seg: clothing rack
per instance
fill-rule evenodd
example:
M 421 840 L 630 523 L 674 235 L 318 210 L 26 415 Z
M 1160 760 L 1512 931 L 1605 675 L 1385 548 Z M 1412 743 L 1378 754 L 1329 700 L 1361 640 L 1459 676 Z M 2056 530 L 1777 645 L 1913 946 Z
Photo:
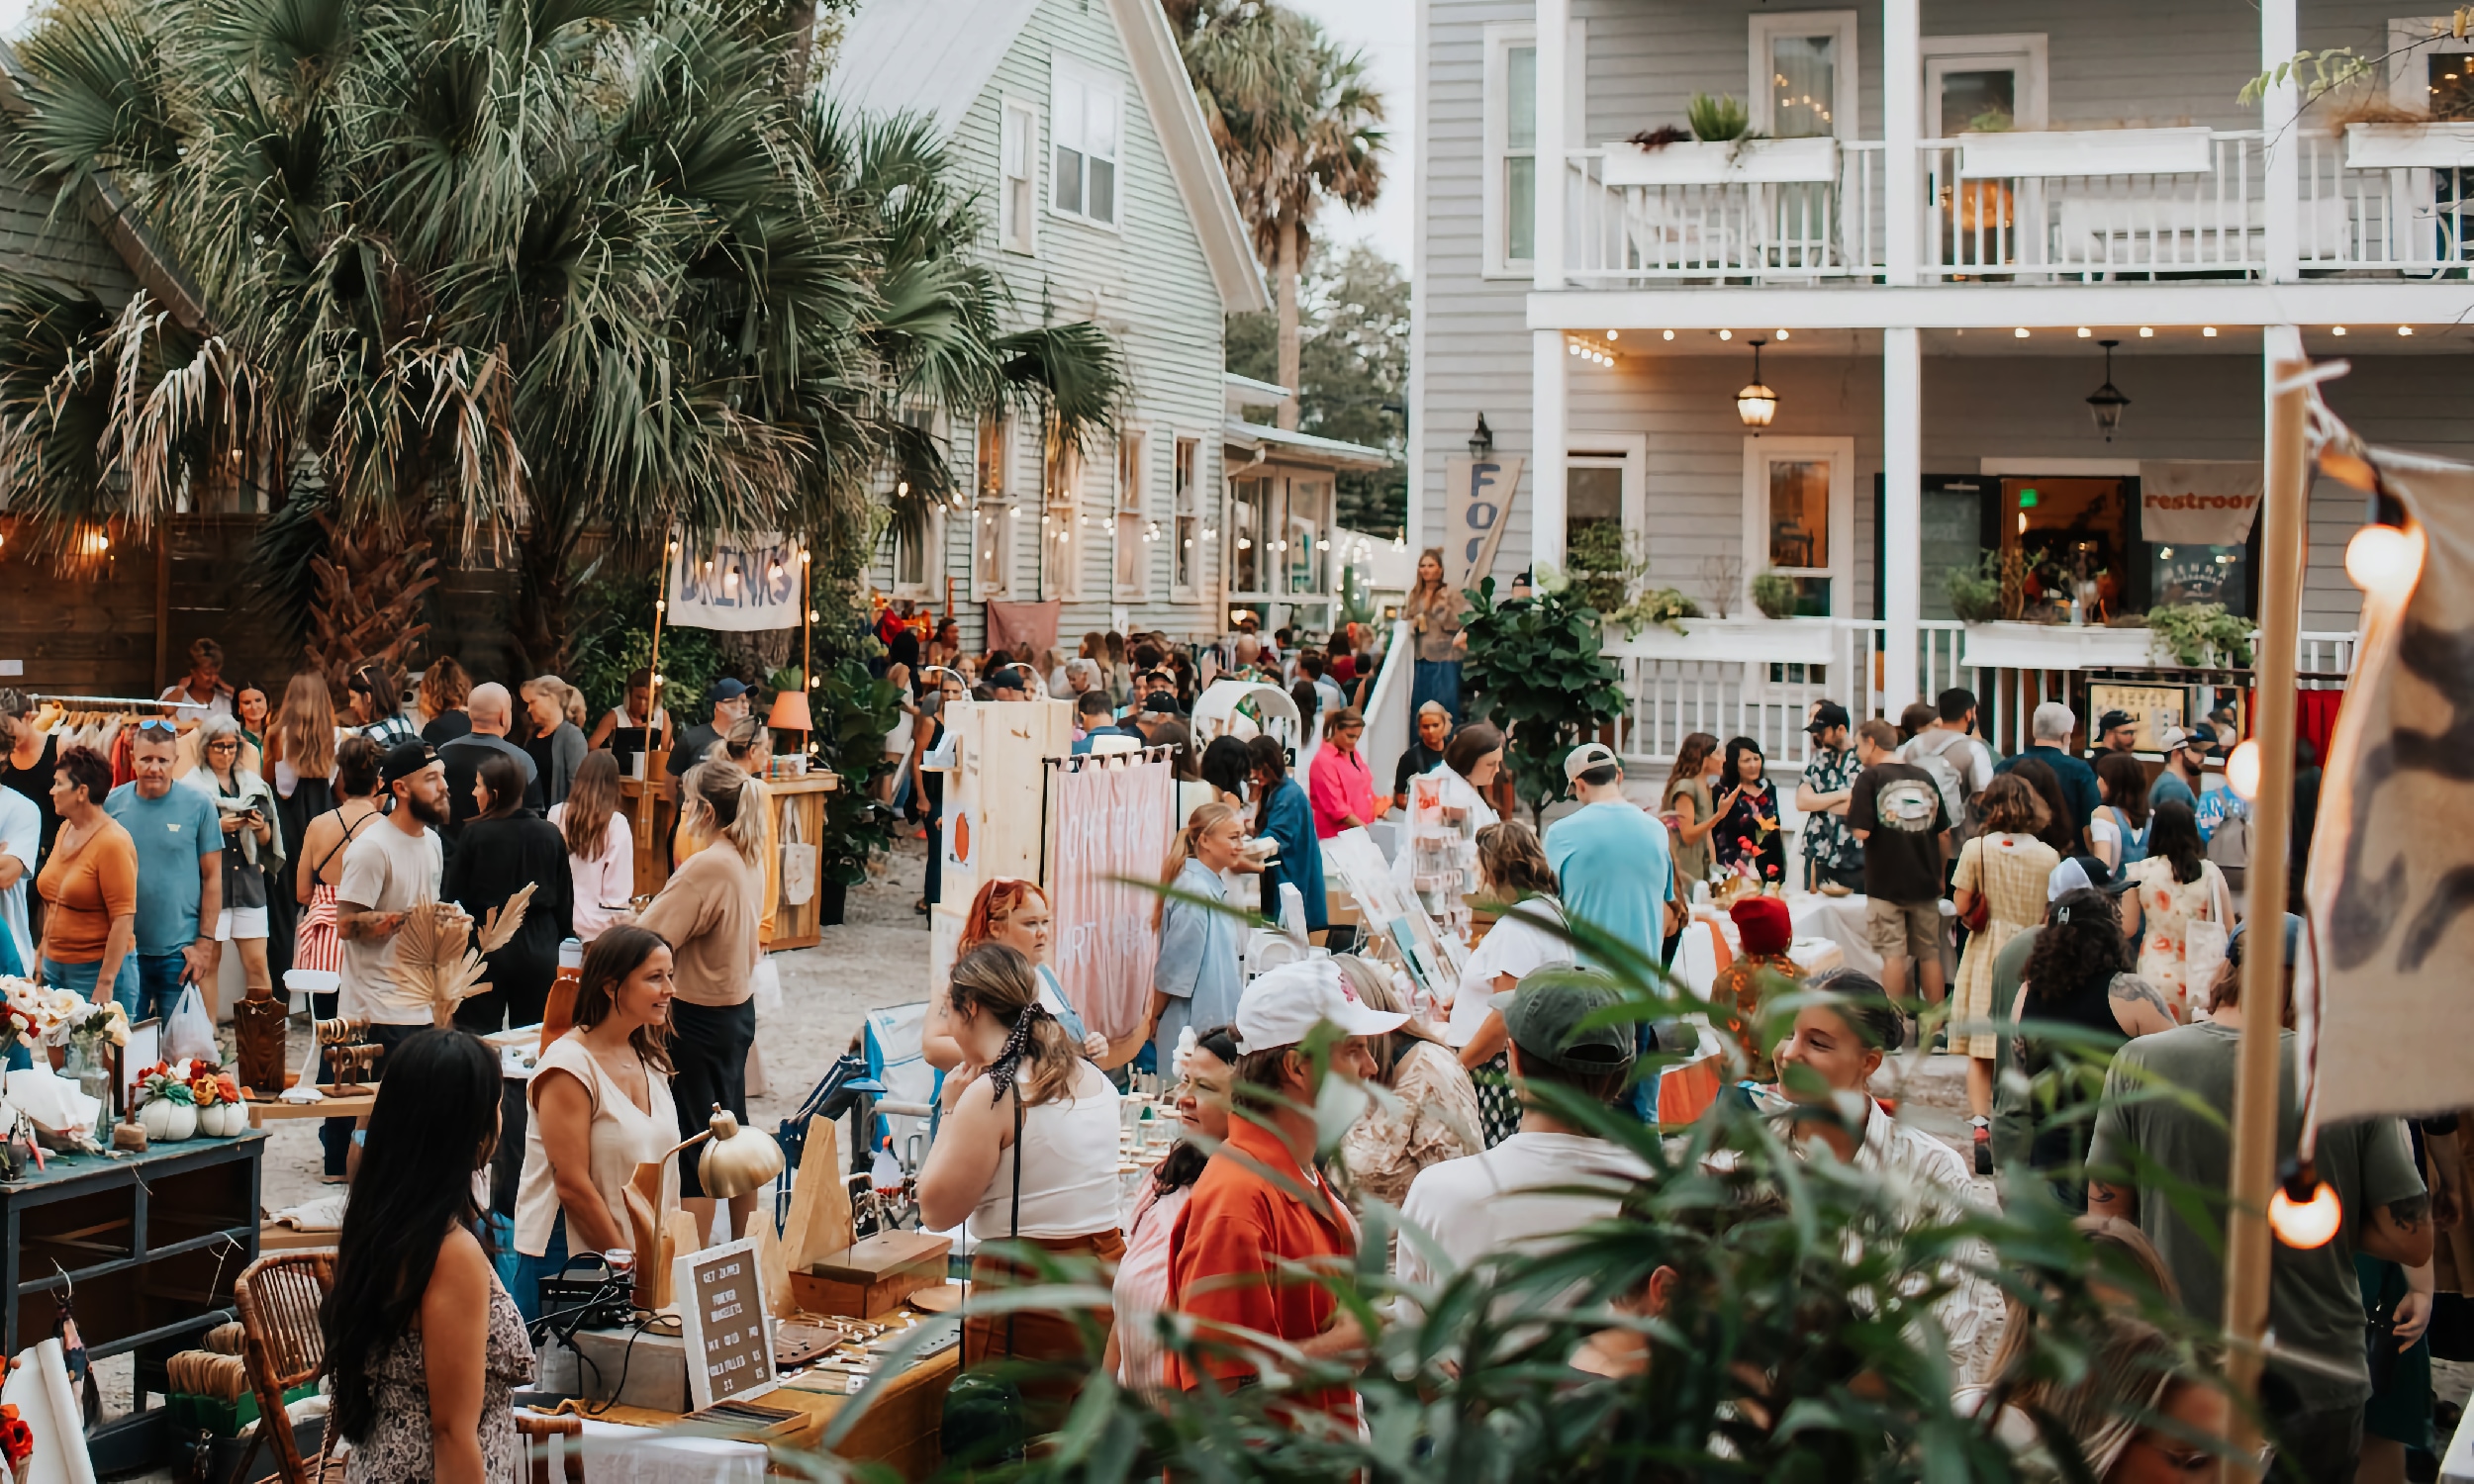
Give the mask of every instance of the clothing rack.
M 193 709 L 203 708 L 206 703 L 173 701 L 152 697 L 138 697 L 74 695 L 48 693 L 34 693 L 31 698 L 37 701 L 54 701 L 66 704 L 100 707 L 135 706 L 146 706 L 161 709 L 172 709 L 185 705 Z

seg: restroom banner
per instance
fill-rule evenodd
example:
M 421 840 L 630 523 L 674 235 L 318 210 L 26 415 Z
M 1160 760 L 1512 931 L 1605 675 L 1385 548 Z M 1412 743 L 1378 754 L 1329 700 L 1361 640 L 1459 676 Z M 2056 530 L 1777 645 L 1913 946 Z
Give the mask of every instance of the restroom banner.
M 669 625 L 741 632 L 799 628 L 803 620 L 800 586 L 800 547 L 792 536 L 773 534 L 731 538 L 689 538 L 673 527 L 666 618 Z
M 2258 511 L 2264 488 L 2264 465 L 2258 461 L 2142 461 L 2140 466 L 2141 538 L 2150 543 L 2233 547 L 2246 543 Z
M 1444 548 L 1447 575 L 1454 580 L 1456 590 L 1472 588 L 1490 572 L 1506 526 L 1522 469 L 1523 460 L 1460 456 L 1447 458 Z

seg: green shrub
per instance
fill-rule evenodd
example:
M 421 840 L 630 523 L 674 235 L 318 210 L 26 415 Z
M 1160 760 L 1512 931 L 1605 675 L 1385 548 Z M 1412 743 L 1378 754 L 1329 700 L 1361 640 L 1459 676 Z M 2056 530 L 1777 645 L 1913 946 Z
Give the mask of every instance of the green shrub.
M 1944 578 L 1945 590 L 1954 616 L 1965 622 L 1990 622 L 2002 617 L 2002 582 L 1999 552 L 1987 551 L 1981 554 L 1975 566 L 1947 568 Z
M 1751 584 L 1751 597 L 1756 606 L 1764 616 L 1775 619 L 1793 616 L 1801 592 L 1800 586 L 1794 577 L 1775 572 L 1763 572 L 1754 577 Z
M 2146 626 L 2157 635 L 2159 644 L 2173 655 L 2179 664 L 2195 668 L 2211 665 L 2243 668 L 2252 664 L 2250 638 L 2253 628 L 2251 620 L 2231 614 L 2222 603 L 2184 603 L 2153 606 L 2146 614 Z
M 1537 812 L 1570 792 L 1561 765 L 1567 752 L 1623 713 L 1625 703 L 1614 665 L 1601 655 L 1601 618 L 1575 585 L 1495 604 L 1490 577 L 1469 596 L 1473 606 L 1463 620 L 1468 642 L 1462 677 L 1471 715 L 1481 716 L 1508 733 L 1503 765 L 1513 776 L 1518 795 Z
M 1608 615 L 1608 621 L 1623 625 L 1628 638 L 1650 624 L 1662 624 L 1679 635 L 1686 632 L 1679 620 L 1703 616 L 1703 610 L 1696 601 L 1675 588 L 1657 588 L 1644 591 L 1622 609 Z

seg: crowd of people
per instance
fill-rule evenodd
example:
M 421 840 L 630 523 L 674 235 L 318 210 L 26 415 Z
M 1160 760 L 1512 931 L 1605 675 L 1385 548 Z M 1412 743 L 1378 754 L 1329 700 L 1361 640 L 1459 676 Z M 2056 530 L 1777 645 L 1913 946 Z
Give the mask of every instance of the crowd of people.
M 1504 734 L 1460 712 L 1458 611 L 1434 602 L 1414 629 L 1414 738 L 1396 759 L 1364 755 L 1365 703 L 1379 661 L 1345 630 L 1319 647 L 1243 631 L 1222 650 L 1094 633 L 1075 655 L 959 652 L 950 630 L 892 624 L 883 671 L 903 697 L 885 801 L 934 829 L 947 701 L 1072 696 L 1077 752 L 1159 747 L 1214 791 L 1174 837 L 1144 1024 L 1117 1041 L 1087 1028 L 1050 966 L 1051 904 L 1036 882 L 991 880 L 968 905 L 953 967 L 933 992 L 921 1050 L 940 1074 L 938 1128 L 915 1181 L 922 1220 L 980 1238 L 971 1275 L 984 1292 L 1034 1279 L 1026 1249 L 1106 1272 L 1110 1303 L 1083 1315 L 1010 1308 L 968 1320 L 962 1359 L 1054 1362 L 1024 1406 L 1053 1426 L 1094 1363 L 1143 1396 L 1276 1379 L 1286 1355 L 1357 1364 L 1373 1353 L 1362 1317 L 1308 1273 L 1383 1268 L 1407 1303 L 1454 1272 L 1544 1251 L 1621 1210 L 1651 1172 L 1632 1150 L 1570 1118 L 1572 1099 L 1656 1123 L 1660 1064 L 1700 1044 L 1688 1022 L 1610 1023 L 1622 982 L 1657 978 L 1695 918 L 1723 914 L 1734 951 L 1708 995 L 1736 1096 L 1778 1118 L 1797 1151 L 1881 1173 L 1933 1215 L 2011 1198 L 2031 1180 L 2205 1324 L 2218 1320 L 2223 1278 L 2212 1227 L 2186 1195 L 2225 1187 L 2240 994 L 2238 801 L 2208 767 L 2228 737 L 2176 728 L 2152 779 L 2123 715 L 2096 717 L 2085 756 L 2068 705 L 2038 706 L 2019 754 L 1997 758 L 1963 690 L 1889 721 L 1816 703 L 1801 775 L 1776 776 L 1754 738 L 1685 737 L 1665 779 L 1637 795 L 1614 749 L 1588 741 L 1564 760 L 1571 799 L 1540 829 L 1497 812 Z M 560 679 L 477 685 L 450 659 L 431 663 L 410 707 L 392 675 L 356 670 L 339 714 L 325 676 L 297 675 L 281 695 L 221 683 L 221 653 L 202 643 L 164 720 L 140 726 L 126 763 L 50 739 L 31 698 L 0 690 L 0 907 L 2 956 L 52 983 L 158 1015 L 233 943 L 251 995 L 304 984 L 385 1047 L 379 1105 L 363 1130 L 330 1129 L 328 1173 L 358 1169 L 329 1316 L 336 1420 L 368 1478 L 421 1477 L 449 1460 L 501 1468 L 514 1444 L 505 1397 L 532 1365 L 522 1328 L 569 1252 L 630 1246 L 626 1180 L 719 1106 L 745 1118 L 757 973 L 777 892 L 756 696 L 725 679 L 705 721 L 674 731 L 645 675 L 598 720 Z M 2321 1134 L 2317 1165 L 2347 1213 L 2333 1242 L 2276 1253 L 2270 1320 L 2285 1352 L 2266 1380 L 2280 1460 L 2300 1479 L 2405 1478 L 2407 1449 L 2430 1449 L 2434 1237 L 2466 1213 L 2454 1122 L 2378 1120 Z M 1258 874 L 1267 912 L 1294 885 L 1310 933 L 1326 930 L 1321 842 L 1399 811 L 1422 779 L 1469 818 L 1483 929 L 1452 982 L 1416 984 L 1348 942 L 1247 979 L 1229 886 Z M 524 925 L 445 1030 L 392 961 L 405 914 L 439 899 L 481 916 L 531 887 Z M 582 947 L 572 1030 L 549 1046 L 532 1080 L 520 1176 L 494 1201 L 471 1178 L 495 1159 L 498 1066 L 468 1034 L 540 1020 L 566 939 Z M 2178 1382 L 2146 1396 L 2157 1419 L 2125 1429 L 2082 1396 L 2047 1396 L 2045 1418 L 2088 1415 L 2099 1479 L 2190 1476 L 2226 1420 Z M 1955 1263 L 1936 1311 L 1953 1374 L 1984 1398 L 2034 1322 L 1980 1267 Z M 1305 759 L 1268 735 L 1193 746 L 1191 707 L 1222 673 L 1282 688 L 1308 721 Z M 1966 1138 L 1940 1138 L 1873 1098 L 1883 1061 L 1906 1050 L 1965 1058 Z M 631 900 L 635 848 L 618 784 L 664 751 L 682 802 L 666 885 Z M 1184 1139 L 1122 1204 L 1118 1131 L 1129 1067 L 1170 1084 Z M 1803 895 L 1862 898 L 1862 936 L 1882 972 L 1804 974 L 1793 940 Z M 1619 1327 L 1573 1347 L 1575 1372 L 1638 1375 L 1651 1342 Z M 1356 1391 L 1334 1383 L 1279 1395 L 1293 1427 L 1356 1426 Z M 2109 1384 L 2155 1341 L 2126 1316 L 2086 1386 Z M 690 1157 L 674 1161 L 663 1192 L 709 1223 L 716 1213 Z M 1419 1232 L 1361 1254 L 1377 1209 Z M 514 1262 L 503 1284 L 485 1247 L 495 1203 Z M 1626 1301 L 1651 1317 L 1667 1301 L 1655 1278 Z M 1165 1345 L 1172 1313 L 1204 1344 Z

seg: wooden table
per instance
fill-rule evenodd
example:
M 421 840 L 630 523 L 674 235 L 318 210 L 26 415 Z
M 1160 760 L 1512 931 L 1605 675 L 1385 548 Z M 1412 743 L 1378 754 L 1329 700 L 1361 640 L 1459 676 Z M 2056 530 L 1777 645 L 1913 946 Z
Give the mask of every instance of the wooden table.
M 672 866 L 672 841 L 678 823 L 678 781 L 661 772 L 662 755 L 654 755 L 652 782 L 621 778 L 622 809 L 634 839 L 633 891 L 640 898 L 657 893 L 667 881 Z M 765 780 L 774 814 L 771 831 L 777 844 L 795 837 L 806 844 L 818 844 L 824 832 L 824 795 L 839 788 L 838 775 L 821 772 Z M 767 947 L 772 950 L 811 947 L 820 940 L 819 906 L 821 890 L 804 904 L 781 903 L 775 913 L 775 933 Z M 647 788 L 651 789 L 651 830 L 643 828 Z
M 934 1474 L 942 1464 L 940 1434 L 944 1397 L 959 1369 L 959 1345 L 916 1364 L 882 1386 L 870 1401 L 868 1411 L 843 1439 L 837 1454 L 845 1459 L 879 1461 L 892 1465 L 904 1480 L 922 1480 Z M 855 1399 L 842 1393 L 804 1389 L 808 1376 L 793 1376 L 775 1390 L 753 1400 L 755 1404 L 802 1412 L 808 1419 L 782 1445 L 797 1450 L 815 1450 L 835 1418 Z M 655 1428 L 677 1426 L 680 1415 L 616 1404 L 594 1420 Z M 839 1372 L 815 1372 L 815 1384 L 842 1382 Z
M 331 1094 L 315 1104 L 251 1097 L 245 1100 L 251 1129 L 263 1129 L 267 1123 L 286 1120 L 346 1118 L 355 1119 L 368 1116 L 374 1106 L 376 1087 L 372 1083 L 366 1091 L 345 1095 Z
M 230 1305 L 235 1279 L 258 1253 L 258 1214 L 265 1134 L 254 1132 L 156 1145 L 144 1154 L 117 1157 L 55 1154 L 43 1170 L 0 1185 L 0 1294 L 6 1295 L 0 1340 L 10 1354 L 51 1336 L 64 1291 L 92 1359 L 135 1351 L 137 1397 L 166 1390 L 165 1358 L 207 1330 L 236 1318 Z M 142 1408 L 92 1430 L 87 1444 L 97 1474 L 124 1473 L 165 1461 L 173 1440 L 163 1410 Z

